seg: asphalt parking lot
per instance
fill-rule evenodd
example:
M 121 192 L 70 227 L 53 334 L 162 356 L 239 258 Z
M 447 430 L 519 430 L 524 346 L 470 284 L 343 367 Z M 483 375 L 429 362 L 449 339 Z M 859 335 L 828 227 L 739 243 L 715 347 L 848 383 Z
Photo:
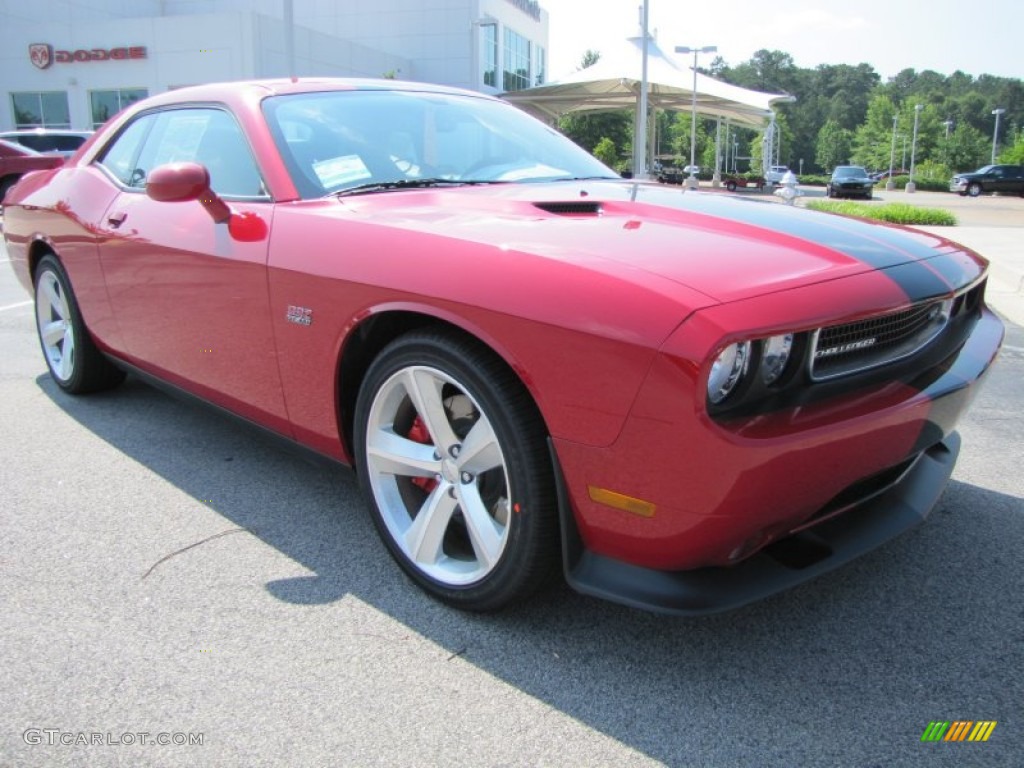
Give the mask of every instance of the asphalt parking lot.
M 1019 561 L 1024 542 L 1024 387 L 1024 329 L 1011 321 L 1003 354 L 961 428 L 965 445 L 952 483 L 926 523 L 873 554 L 799 589 L 725 615 L 684 620 L 646 614 L 578 596 L 559 583 L 527 605 L 496 615 L 466 615 L 432 602 L 399 573 L 379 543 L 351 475 L 304 462 L 236 424 L 131 380 L 114 392 L 82 398 L 67 397 L 49 380 L 36 340 L 31 306 L 0 251 L 0 580 L 0 648 L 0 766 L 104 765 L 471 766 L 1014 766 L 1024 752 L 1024 576 Z M 921 743 L 922 732 L 934 720 L 998 721 L 986 743 Z M 1015 199 L 981 198 L 971 204 L 1017 205 Z M 1005 228 L 1020 243 L 1024 219 Z M 1009 284 L 1000 306 L 1018 306 Z

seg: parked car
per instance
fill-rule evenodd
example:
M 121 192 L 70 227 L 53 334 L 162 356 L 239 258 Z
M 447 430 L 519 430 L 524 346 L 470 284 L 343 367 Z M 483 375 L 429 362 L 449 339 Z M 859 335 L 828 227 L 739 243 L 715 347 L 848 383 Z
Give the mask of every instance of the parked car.
M 856 196 L 871 200 L 875 181 L 869 177 L 865 169 L 859 166 L 838 166 L 834 169 L 829 181 L 826 186 L 826 194 L 828 198 L 851 197 Z
M 736 174 L 730 174 L 722 176 L 722 183 L 730 193 L 738 188 L 754 188 L 760 190 L 764 188 L 766 182 L 765 177 Z
M 0 132 L 0 140 L 4 140 L 19 144 L 41 153 L 56 153 L 66 157 L 71 156 L 92 135 L 93 131 L 74 131 L 70 130 L 37 128 Z
M 681 169 L 674 166 L 661 166 L 657 172 L 657 180 L 662 183 L 680 185 L 690 176 L 691 171 L 696 175 L 702 171 L 699 166 L 686 165 Z
M 772 165 L 765 177 L 767 183 L 778 184 L 782 182 L 786 174 L 790 172 L 790 169 L 785 165 Z
M 940 236 L 711 193 L 681 194 L 656 183 L 626 182 L 558 132 L 505 102 L 478 93 L 390 80 L 287 79 L 188 87 L 141 100 L 115 117 L 66 166 L 27 177 L 9 195 L 4 234 L 13 270 L 34 299 L 43 360 L 58 388 L 75 395 L 115 386 L 127 372 L 216 406 L 356 470 L 373 520 L 390 554 L 417 585 L 441 600 L 472 610 L 497 609 L 553 581 L 561 570 L 579 591 L 656 611 L 700 613 L 730 608 L 806 581 L 877 546 L 924 519 L 940 497 L 959 451 L 955 425 L 1000 347 L 1004 328 L 985 304 L 986 261 Z
M 31 171 L 51 169 L 64 163 L 64 158 L 52 155 L 44 155 L 22 146 L 0 139 L 0 205 L 2 205 L 6 194 L 23 175 Z
M 950 191 L 957 192 L 962 196 L 969 195 L 973 197 L 979 196 L 982 192 L 991 193 L 995 192 L 1024 195 L 1024 165 L 987 165 L 971 173 L 962 173 L 954 175 L 950 183 Z

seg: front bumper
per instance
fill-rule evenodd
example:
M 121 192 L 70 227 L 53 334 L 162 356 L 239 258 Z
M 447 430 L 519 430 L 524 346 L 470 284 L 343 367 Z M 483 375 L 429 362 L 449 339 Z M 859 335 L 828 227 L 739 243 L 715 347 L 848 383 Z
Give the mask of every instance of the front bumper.
M 702 615 L 734 609 L 793 587 L 839 567 L 876 548 L 922 522 L 936 504 L 951 476 L 960 448 L 960 437 L 955 431 L 919 455 L 893 486 L 865 503 L 778 542 L 735 566 L 702 568 L 690 571 L 670 572 L 640 567 L 587 551 L 567 519 L 563 516 L 563 538 L 565 573 L 568 583 L 579 592 L 641 609 L 676 615 Z
M 949 191 L 952 192 L 956 192 L 961 193 L 967 191 L 968 184 L 965 180 L 955 179 L 950 182 Z
M 560 487 L 566 579 L 576 590 L 636 607 L 677 614 L 701 614 L 731 609 L 814 578 L 886 542 L 924 519 L 942 494 L 960 447 L 954 424 L 969 405 L 995 358 L 1003 337 L 1002 323 L 984 307 L 962 346 L 923 377 L 779 414 L 753 416 L 736 432 L 718 428 L 679 435 L 679 419 L 664 407 L 672 396 L 681 399 L 683 366 L 661 357 L 618 442 L 595 460 L 581 462 L 581 452 L 563 441 L 553 440 L 557 468 L 565 467 L 565 482 Z M 581 480 L 600 487 L 611 468 L 624 470 L 604 486 L 656 504 L 658 511 L 645 518 L 592 504 L 578 487 Z M 642 455 L 646 461 L 629 464 L 631 457 Z
M 870 183 L 861 183 L 843 183 L 833 186 L 834 194 L 842 196 L 849 195 L 865 195 L 872 192 L 874 185 Z

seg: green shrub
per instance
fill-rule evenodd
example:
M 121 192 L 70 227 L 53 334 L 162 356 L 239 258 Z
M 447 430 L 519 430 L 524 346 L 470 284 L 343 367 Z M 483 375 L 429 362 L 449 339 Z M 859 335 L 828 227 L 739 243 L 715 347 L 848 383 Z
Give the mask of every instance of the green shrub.
M 846 201 L 811 200 L 806 203 L 808 209 L 850 216 L 908 225 L 955 226 L 957 222 L 955 216 L 946 210 L 940 209 L 919 207 L 903 203 L 892 203 L 880 205 L 857 203 Z
M 830 175 L 822 175 L 809 174 L 799 177 L 799 182 L 801 185 L 812 186 L 819 186 L 823 187 L 827 185 L 831 177 Z

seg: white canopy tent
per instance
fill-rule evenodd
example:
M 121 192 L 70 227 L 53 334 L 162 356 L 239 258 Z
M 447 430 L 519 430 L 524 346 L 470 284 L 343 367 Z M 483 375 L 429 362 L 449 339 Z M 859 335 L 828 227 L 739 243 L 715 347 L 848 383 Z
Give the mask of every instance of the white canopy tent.
M 542 118 L 551 119 L 574 113 L 600 112 L 629 108 L 641 109 L 643 54 L 643 37 L 639 35 L 622 40 L 617 46 L 601 51 L 601 57 L 594 65 L 547 84 L 524 90 L 504 93 L 502 98 Z M 790 95 L 758 92 L 729 84 L 697 72 L 696 107 L 698 113 L 736 124 L 760 128 L 768 121 L 773 122 L 772 104 L 794 100 Z M 647 37 L 647 62 L 648 104 L 654 108 L 690 111 L 693 99 L 693 69 L 662 50 L 653 38 Z

